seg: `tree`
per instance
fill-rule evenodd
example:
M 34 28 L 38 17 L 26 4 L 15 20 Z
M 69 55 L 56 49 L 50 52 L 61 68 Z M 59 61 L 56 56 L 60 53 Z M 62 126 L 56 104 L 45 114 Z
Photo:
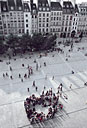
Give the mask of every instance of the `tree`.
M 23 52 L 24 53 L 27 51 L 32 49 L 32 40 L 30 35 L 26 34 L 25 34 L 21 37 L 20 41 L 20 45 L 21 49 Z
M 0 37 L 0 54 L 2 54 L 6 52 L 6 47 L 4 43 L 3 37 L 1 35 Z
M 36 34 L 32 36 L 32 47 L 37 51 L 41 50 L 42 48 L 43 50 L 43 46 L 45 42 L 44 41 L 44 36 L 40 34 Z
M 15 50 L 19 45 L 19 37 L 17 36 L 12 35 L 14 34 L 10 34 L 8 37 L 7 42 L 6 42 L 9 48 L 13 49 L 14 52 Z

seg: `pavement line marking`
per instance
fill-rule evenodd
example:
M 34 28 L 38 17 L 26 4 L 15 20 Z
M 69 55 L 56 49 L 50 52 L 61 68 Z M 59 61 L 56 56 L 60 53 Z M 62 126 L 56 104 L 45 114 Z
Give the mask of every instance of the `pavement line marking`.
M 87 81 L 87 77 L 83 74 L 79 72 L 78 74 L 80 75 L 83 80 Z
M 87 75 L 87 71 L 83 72 Z
M 75 81 L 75 83 L 81 87 L 82 87 L 83 84 L 84 86 L 84 82 L 75 76 L 69 76 L 71 79 Z
M 15 117 L 16 115 L 15 110 L 13 108 L 14 101 L 13 98 L 11 102 L 13 103 L 11 104 L 12 110 L 12 114 L 14 125 L 16 128 L 17 128 L 17 125 Z M 10 68 L 11 64 L 9 65 L 8 66 L 9 78 L 10 82 L 9 80 L 10 89 L 11 93 L 12 91 L 13 84 L 11 79 L 10 76 L 12 76 L 12 71 L 10 71 Z M 13 96 L 12 95 L 12 97 L 13 97 Z
M 69 80 L 67 79 L 69 78 L 64 77 L 62 78 L 61 78 L 64 84 L 69 88 L 72 83 L 72 89 L 73 87 L 76 88 L 76 85 Z

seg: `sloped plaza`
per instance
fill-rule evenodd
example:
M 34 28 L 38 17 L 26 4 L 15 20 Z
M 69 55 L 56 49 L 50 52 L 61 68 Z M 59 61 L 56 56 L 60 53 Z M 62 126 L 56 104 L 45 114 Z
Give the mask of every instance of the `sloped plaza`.
M 87 87 L 83 84 L 87 82 L 87 56 L 85 55 L 87 52 L 87 39 L 85 38 L 84 37 L 80 43 L 74 43 L 72 52 L 71 50 L 69 52 L 70 46 L 66 46 L 62 45 L 58 46 L 59 48 L 63 49 L 64 53 L 61 53 L 57 51 L 53 51 L 53 52 L 49 51 L 46 57 L 43 51 L 41 54 L 42 56 L 40 59 L 40 53 L 28 54 L 26 55 L 13 57 L 9 60 L 8 58 L 0 57 L 0 59 L 4 61 L 0 63 L 0 128 L 54 128 L 86 128 L 87 126 L 87 95 Z M 52 88 L 53 92 L 57 91 L 58 86 L 61 82 L 63 85 L 63 90 L 62 95 L 59 99 L 60 101 L 63 105 L 63 110 L 62 110 L 58 112 L 57 113 L 54 118 L 43 122 L 31 125 L 27 117 L 24 107 L 24 100 L 31 95 L 34 94 L 38 96 L 43 92 L 44 86 L 46 87 L 45 91 Z M 29 76 L 31 77 L 24 79 L 24 75 L 28 73 L 28 68 L 27 70 L 28 64 L 33 70 L 33 74 Z M 32 86 L 33 81 L 35 81 L 36 86 L 38 87 L 37 92 Z M 38 106 L 37 110 L 46 112 L 48 110 L 42 108 Z M 23 78 L 23 82 L 20 80 L 19 75 L 20 73 Z M 38 70 L 36 70 L 36 63 L 34 63 L 35 60 L 38 64 Z M 4 77 L 3 78 L 3 73 L 9 75 Z M 46 64 L 46 66 L 44 66 L 44 61 Z M 11 72 L 10 67 L 12 67 L 12 71 Z M 73 70 L 74 74 L 71 74 Z M 27 88 L 29 88 L 29 93 L 27 89 Z M 9 77 L 12 76 L 12 79 Z M 64 97 L 67 96 L 67 99 Z M 54 75 L 54 79 L 52 79 L 53 77 Z M 24 66 L 21 65 L 24 64 Z

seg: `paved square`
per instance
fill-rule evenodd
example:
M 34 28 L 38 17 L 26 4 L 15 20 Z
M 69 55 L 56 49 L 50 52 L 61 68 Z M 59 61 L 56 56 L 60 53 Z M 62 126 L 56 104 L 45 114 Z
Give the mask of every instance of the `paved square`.
M 8 58 L 6 58 L 0 57 L 0 59 L 3 59 L 3 62 L 0 62 L 0 128 L 34 128 L 32 127 L 41 128 L 87 128 L 87 87 L 83 85 L 87 80 L 87 58 L 85 55 L 87 52 L 87 39 L 82 39 L 82 43 L 74 44 L 73 52 L 69 52 L 70 46 L 64 47 L 62 44 L 58 47 L 63 48 L 64 52 L 64 54 L 59 53 L 56 51 L 48 53 L 48 56 L 40 58 L 38 52 L 33 55 L 26 55 L 21 58 L 19 56 L 15 57 L 10 60 L 10 65 L 7 65 L 6 62 L 9 62 Z M 35 95 L 39 96 L 46 85 L 46 90 L 53 88 L 53 91 L 56 92 L 57 88 L 60 83 L 64 84 L 63 85 L 63 96 L 67 94 L 68 100 L 64 99 L 64 97 L 60 98 L 60 100 L 64 106 L 64 110 L 61 111 L 56 114 L 54 119 L 53 120 L 49 120 L 42 123 L 31 125 L 27 118 L 26 113 L 24 107 L 24 100 L 30 95 L 34 93 Z M 19 72 L 23 77 L 25 73 L 28 73 L 27 66 L 29 63 L 29 66 L 32 66 L 34 74 L 30 76 L 31 77 L 23 80 L 25 81 L 21 82 L 21 79 L 18 78 Z M 32 83 L 35 79 L 36 85 L 38 86 L 38 90 L 36 93 L 36 90 L 32 87 Z M 13 80 L 7 77 L 3 78 L 3 73 L 7 73 L 6 72 L 11 76 L 12 75 L 13 76 Z M 40 67 L 38 71 L 36 71 L 36 63 L 34 63 L 35 58 L 41 68 Z M 11 72 L 9 69 L 10 66 L 14 69 Z M 44 67 L 44 62 L 46 62 L 47 67 Z M 27 92 L 27 91 L 28 86 L 30 90 L 30 92 Z M 72 74 L 72 69 L 76 73 Z M 72 88 L 70 90 L 70 84 L 72 84 Z M 78 51 L 78 47 L 82 49 Z M 54 76 L 54 80 L 52 80 L 53 75 Z M 22 65 L 23 64 L 26 66 L 22 67 Z M 83 51 L 82 47 L 85 47 Z M 68 61 L 66 61 L 66 58 L 68 58 Z M 45 78 L 47 74 L 47 79 L 45 79 Z M 13 59 L 16 58 L 16 61 Z M 31 58 L 28 57 L 31 56 Z

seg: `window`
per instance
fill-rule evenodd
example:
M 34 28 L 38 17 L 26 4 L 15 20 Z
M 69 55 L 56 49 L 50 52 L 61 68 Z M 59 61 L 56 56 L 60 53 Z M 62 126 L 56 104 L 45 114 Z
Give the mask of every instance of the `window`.
M 47 2 L 46 5 L 47 6 L 48 6 Z
M 72 20 L 72 16 L 70 16 L 70 20 Z
M 53 12 L 51 12 L 51 15 L 53 15 Z
M 57 19 L 58 21 L 58 16 Z
M 77 14 L 76 15 L 77 17 Z
M 12 16 L 12 13 L 10 13 L 10 16 Z
M 46 32 L 48 32 L 48 28 L 47 27 Z
M 19 11 L 20 10 L 23 8 L 19 7 Z
M 26 27 L 28 27 L 28 24 L 26 24 Z
M 43 27 L 45 27 L 45 24 L 43 22 Z
M 56 12 L 54 12 L 54 15 L 56 15 Z
M 43 34 L 45 32 L 43 28 Z
M 41 29 L 39 29 L 39 33 L 41 33 Z
M 29 30 L 27 29 L 26 31 L 28 35 L 29 31 Z
M 65 20 L 65 16 L 63 16 L 63 20 Z
M 43 17 L 45 17 L 45 13 L 43 13 Z
M 10 28 L 10 24 L 8 24 L 8 28 Z
M 2 17 L 5 17 L 5 15 L 2 15 Z
M 6 28 L 6 24 L 4 24 L 4 28 Z
M 41 17 L 41 13 L 39 13 L 39 17 Z
M 28 17 L 28 14 L 26 14 L 26 17 Z
M 59 17 L 59 20 L 61 20 L 61 17 Z
M 21 33 L 21 29 L 19 29 L 19 33 Z
M 43 18 L 43 22 L 45 22 L 45 18 Z
M 41 7 L 39 7 L 40 12 L 41 11 Z
M 0 29 L 2 29 L 2 26 L 0 26 Z
M 15 7 L 11 6 L 11 10 L 14 10 L 14 8 Z
M 67 32 L 67 27 L 65 27 L 65 31 Z
M 67 16 L 67 21 L 69 17 L 70 16 Z
M 64 20 L 62 23 L 63 27 L 64 25 Z
M 54 17 L 54 21 L 56 18 L 57 17 Z
M 2 22 L 0 20 L 0 25 L 2 25 Z
M 44 11 L 47 9 L 43 8 L 43 12 Z
M 49 22 L 49 18 L 47 18 L 47 22 Z
M 69 26 L 71 26 L 71 20 L 69 23 Z
M 28 19 L 26 19 L 26 22 L 28 22 Z
M 39 27 L 41 27 L 41 24 L 39 24 Z
M 41 22 L 41 18 L 39 18 L 39 22 Z
M 48 27 L 49 26 L 47 22 L 46 26 Z
M 49 17 L 49 13 L 47 13 L 47 17 Z
M 49 11 L 49 8 L 47 8 L 47 11 Z
M 57 12 L 57 15 L 59 15 L 59 12 Z

